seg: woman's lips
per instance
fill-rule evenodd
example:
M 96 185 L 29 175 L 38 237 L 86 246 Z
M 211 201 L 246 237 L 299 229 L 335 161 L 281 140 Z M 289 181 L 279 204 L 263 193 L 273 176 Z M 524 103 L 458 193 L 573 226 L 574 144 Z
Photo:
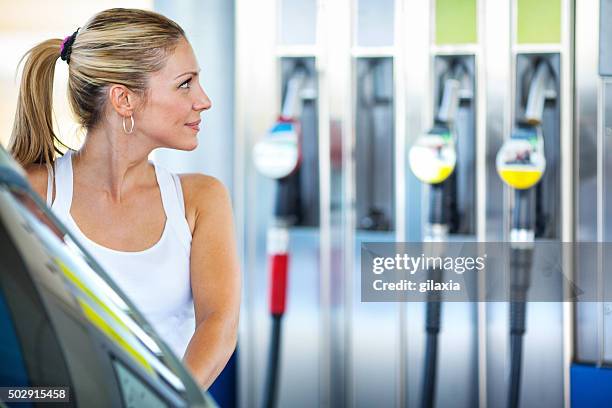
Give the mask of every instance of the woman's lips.
M 197 120 L 197 121 L 185 124 L 187 126 L 196 131 L 198 131 L 200 130 L 199 125 L 201 121 L 202 120 Z

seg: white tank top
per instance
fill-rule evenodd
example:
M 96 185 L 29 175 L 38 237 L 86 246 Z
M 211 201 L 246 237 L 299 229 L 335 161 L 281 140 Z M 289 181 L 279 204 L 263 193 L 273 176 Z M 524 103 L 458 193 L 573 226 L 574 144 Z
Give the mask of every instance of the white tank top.
M 190 281 L 190 253 L 192 236 L 185 216 L 184 201 L 179 177 L 154 163 L 157 182 L 160 189 L 163 207 L 166 215 L 166 222 L 160 240 L 152 246 L 142 251 L 126 252 L 111 249 L 96 243 L 83 234 L 70 214 L 73 192 L 72 151 L 68 150 L 66 154 L 56 160 L 54 165 L 56 189 L 55 200 L 51 205 L 53 181 L 53 175 L 49 173 L 47 193 L 47 204 L 55 214 L 80 241 L 107 273 L 139 309 L 161 337 L 181 359 L 195 330 L 195 316 Z

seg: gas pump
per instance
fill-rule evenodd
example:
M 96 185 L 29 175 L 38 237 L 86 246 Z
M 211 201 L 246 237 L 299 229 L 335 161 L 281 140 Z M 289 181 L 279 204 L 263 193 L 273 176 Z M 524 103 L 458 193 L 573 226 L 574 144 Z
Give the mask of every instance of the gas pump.
M 356 136 L 358 140 L 355 153 L 357 179 L 364 180 L 356 186 L 356 202 L 357 228 L 362 231 L 391 231 L 395 228 L 394 211 L 393 136 L 394 129 L 393 116 L 393 64 L 390 58 L 380 57 L 358 58 L 356 62 L 357 72 L 357 91 Z M 379 180 L 388 180 L 388 183 L 380 183 Z
M 275 407 L 277 403 L 282 321 L 286 309 L 289 265 L 289 227 L 304 222 L 303 199 L 301 192 L 300 166 L 302 162 L 301 142 L 300 138 L 301 128 L 299 121 L 303 100 L 312 98 L 313 92 L 306 67 L 297 62 L 293 67 L 286 84 L 281 114 L 268 133 L 254 146 L 253 157 L 255 166 L 261 174 L 276 181 L 276 188 L 273 217 L 267 232 L 267 247 L 269 274 L 269 310 L 272 321 L 264 394 L 262 406 L 266 408 Z
M 442 93 L 433 126 L 426 134 L 418 138 L 409 153 L 409 162 L 412 171 L 419 180 L 430 186 L 429 191 L 428 217 L 424 230 L 424 241 L 435 243 L 447 242 L 449 233 L 458 231 L 459 212 L 457 205 L 457 172 L 455 171 L 457 162 L 457 133 L 455 123 L 456 115 L 468 72 L 462 61 L 458 58 L 449 62 L 447 72 L 440 77 Z M 441 299 L 438 295 L 430 294 L 427 301 L 425 322 L 426 340 L 425 358 L 420 407 L 429 408 L 434 406 L 436 387 L 436 380 L 438 349 L 438 336 L 440 332 Z M 443 273 L 442 269 L 428 270 L 428 276 L 435 281 L 440 281 Z M 471 96 L 471 91 L 463 94 Z M 439 246 L 435 249 L 440 250 L 440 244 L 433 244 Z
M 546 59 L 534 58 L 530 74 L 531 80 L 523 117 L 517 119 L 511 137 L 504 144 L 498 153 L 496 160 L 496 166 L 500 177 L 514 191 L 514 206 L 512 212 L 510 236 L 510 307 L 509 320 L 510 342 L 510 372 L 508 388 L 508 407 L 513 408 L 519 405 L 523 340 L 526 330 L 527 294 L 530 284 L 534 245 L 537 229 L 536 217 L 540 199 L 536 193 L 536 186 L 543 176 L 546 166 L 542 126 L 545 102 L 547 98 L 556 98 L 553 70 Z

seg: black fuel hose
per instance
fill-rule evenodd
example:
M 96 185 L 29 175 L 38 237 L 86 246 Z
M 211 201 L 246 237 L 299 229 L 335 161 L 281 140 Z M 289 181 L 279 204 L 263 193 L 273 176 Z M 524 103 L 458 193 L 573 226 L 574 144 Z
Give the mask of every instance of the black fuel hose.
M 522 360 L 523 337 L 525 330 L 525 322 L 526 302 L 511 302 L 510 309 L 510 319 L 515 322 L 515 327 L 510 330 L 510 379 L 508 393 L 508 408 L 515 408 L 519 406 L 521 374 Z
M 426 319 L 425 323 L 426 329 L 426 339 L 425 356 L 421 400 L 421 408 L 433 408 L 435 400 L 435 395 L 437 371 L 438 343 L 438 337 L 441 326 L 441 303 L 438 295 L 432 294 L 428 296 L 426 305 Z M 439 282 L 441 278 L 441 270 L 435 269 L 429 272 L 431 277 L 434 281 Z
M 519 241 L 512 242 L 510 262 L 510 303 L 509 307 L 510 351 L 510 372 L 508 390 L 508 408 L 518 408 L 520 399 L 520 388 L 522 373 L 523 339 L 526 331 L 527 295 L 530 284 L 533 259 L 533 242 L 528 239 L 523 242 Z M 534 233 L 535 197 L 532 190 L 515 190 L 515 207 L 513 213 L 512 229 Z
M 441 302 L 440 295 L 436 293 L 428 293 L 426 305 L 425 328 L 426 339 L 422 386 L 421 395 L 421 408 L 433 408 L 435 400 L 437 372 L 438 348 L 438 339 L 441 326 Z M 453 179 L 448 179 L 441 183 L 432 185 L 429 194 L 429 206 L 428 221 L 430 225 L 448 226 L 449 220 L 451 218 L 450 209 L 448 206 L 449 195 L 447 190 L 452 187 Z M 435 282 L 440 282 L 442 278 L 442 269 L 432 269 L 428 271 L 428 276 Z M 447 238 L 443 236 L 437 237 L 428 237 L 433 241 L 441 241 Z
M 272 323 L 271 336 L 269 346 L 268 362 L 265 383 L 263 404 L 263 408 L 275 408 L 277 404 L 278 388 L 277 389 L 280 357 L 280 347 L 282 323 L 281 325 L 282 315 L 272 315 Z

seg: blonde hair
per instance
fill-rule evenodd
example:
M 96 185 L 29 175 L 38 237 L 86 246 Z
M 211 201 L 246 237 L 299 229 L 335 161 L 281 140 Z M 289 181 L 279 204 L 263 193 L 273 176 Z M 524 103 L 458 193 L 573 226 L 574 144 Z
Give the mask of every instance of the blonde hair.
M 114 8 L 103 11 L 93 16 L 77 33 L 69 59 L 68 96 L 70 106 L 81 126 L 90 130 L 100 122 L 106 103 L 106 92 L 108 84 L 120 84 L 146 98 L 150 74 L 161 70 L 180 39 L 186 37 L 181 27 L 173 21 L 157 13 L 135 9 Z M 52 110 L 53 80 L 56 61 L 60 56 L 61 39 L 49 39 L 30 49 L 21 59 L 27 58 L 23 70 L 14 125 L 9 143 L 9 150 L 17 161 L 24 167 L 34 162 L 49 166 L 53 163 L 56 152 L 62 154 L 57 145 L 65 146 L 58 138 L 53 131 Z

